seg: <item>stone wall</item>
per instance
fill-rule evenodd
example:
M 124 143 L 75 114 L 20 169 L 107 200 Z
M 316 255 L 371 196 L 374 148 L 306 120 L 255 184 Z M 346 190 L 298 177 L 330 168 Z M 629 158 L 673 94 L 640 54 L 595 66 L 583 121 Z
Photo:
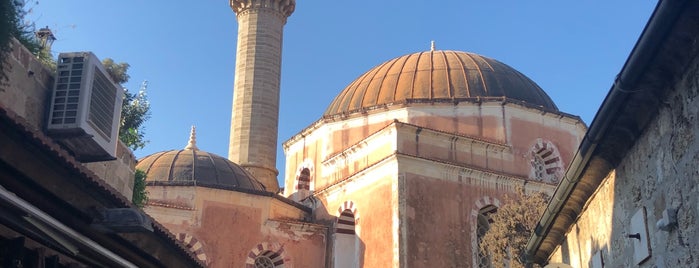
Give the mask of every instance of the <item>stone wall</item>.
M 237 6 L 233 8 L 237 11 L 238 31 L 233 107 L 231 125 L 229 152 L 229 159 L 245 168 L 258 180 L 264 184 L 269 191 L 275 192 L 280 188 L 277 181 L 276 158 L 281 68 L 282 39 L 283 27 L 286 21 L 283 8 L 284 4 L 271 5 L 266 0 L 252 3 L 237 3 L 244 6 L 256 6 L 248 9 L 237 10 Z M 267 6 L 263 8 L 257 8 L 258 4 Z M 280 10 L 273 11 L 275 7 Z
M 0 82 L 0 106 L 10 110 L 22 117 L 38 131 L 45 131 L 51 95 L 54 84 L 54 73 L 37 60 L 35 56 L 13 38 L 12 43 L 13 49 L 8 58 L 8 67 L 5 71 L 9 80 Z M 131 201 L 134 181 L 134 169 L 136 161 L 132 151 L 119 141 L 117 148 L 117 160 L 97 162 L 84 165 Z
M 47 114 L 46 109 L 49 103 L 54 82 L 54 74 L 47 68 L 37 60 L 35 56 L 19 43 L 16 39 L 12 39 L 11 43 L 13 48 L 7 59 L 8 63 L 5 72 L 9 80 L 0 82 L 0 103 L 4 108 L 12 111 L 22 117 L 37 130 L 43 130 L 45 126 Z
M 606 267 L 699 267 L 699 155 L 699 78 L 699 58 L 694 57 L 684 76 L 668 89 L 670 93 L 659 110 L 658 114 L 620 164 L 606 179 L 591 199 L 577 222 L 566 235 L 566 240 L 552 255 L 551 262 L 564 262 L 576 267 L 600 267 L 591 264 L 601 259 Z M 633 245 L 639 241 L 627 235 L 636 233 L 631 229 L 632 218 L 636 212 L 645 209 L 650 256 L 639 264 L 633 257 L 641 252 Z M 656 226 L 666 209 L 677 210 L 677 225 L 668 231 L 662 230 Z
M 116 160 L 87 163 L 83 164 L 101 178 L 123 195 L 129 200 L 132 201 L 135 175 L 136 158 L 130 149 L 120 141 L 117 144 Z

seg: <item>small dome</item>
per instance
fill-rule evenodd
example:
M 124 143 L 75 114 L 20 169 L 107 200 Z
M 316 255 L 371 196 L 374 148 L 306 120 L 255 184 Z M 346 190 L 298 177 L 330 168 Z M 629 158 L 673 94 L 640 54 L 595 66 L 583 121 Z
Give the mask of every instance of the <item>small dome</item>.
M 171 184 L 188 185 L 193 185 L 205 187 L 224 189 L 236 189 L 245 190 L 266 191 L 265 187 L 240 166 L 223 157 L 200 150 L 196 147 L 194 128 L 192 128 L 192 133 L 189 143 L 184 150 L 173 150 L 155 153 L 145 157 L 139 160 L 136 169 L 146 172 L 146 182 L 166 182 Z
M 512 100 L 531 106 L 539 107 L 547 110 L 558 111 L 557 107 L 547 94 L 533 81 L 513 68 L 496 60 L 472 53 L 446 50 L 435 50 L 410 54 L 387 61 L 371 69 L 349 84 L 333 101 L 325 112 L 325 116 L 354 112 L 389 104 L 417 102 L 448 103 L 452 104 L 456 101 L 476 101 L 490 98 Z

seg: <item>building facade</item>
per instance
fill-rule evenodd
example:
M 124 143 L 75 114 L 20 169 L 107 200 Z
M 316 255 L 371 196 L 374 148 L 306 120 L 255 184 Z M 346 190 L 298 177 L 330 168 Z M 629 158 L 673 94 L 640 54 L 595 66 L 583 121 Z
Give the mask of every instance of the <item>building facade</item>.
M 186 149 L 160 152 L 141 159 L 137 167 L 147 172 L 150 198 L 146 211 L 191 246 L 199 258 L 212 267 L 467 267 L 488 266 L 487 255 L 478 251 L 479 235 L 489 224 L 488 216 L 502 205 L 503 195 L 514 192 L 517 187 L 532 191 L 552 192 L 587 128 L 578 117 L 562 112 L 538 85 L 521 73 L 501 62 L 475 53 L 435 49 L 401 56 L 380 64 L 363 74 L 341 91 L 320 118 L 283 144 L 286 157 L 286 169 L 282 192 L 278 191 L 274 161 L 278 106 L 282 27 L 295 7 L 294 0 L 255 1 L 230 1 L 239 25 L 231 140 L 228 160 L 198 149 L 193 135 Z
M 504 194 L 514 192 L 515 187 L 523 187 L 527 191 L 551 192 L 586 127 L 577 117 L 562 113 L 536 84 L 505 64 L 477 54 L 455 51 L 432 50 L 406 55 L 380 64 L 359 77 L 340 93 L 329 106 L 322 118 L 285 143 L 286 163 L 285 194 L 294 200 L 313 204 L 316 220 L 335 229 L 333 250 L 334 267 L 342 267 L 351 260 L 363 267 L 411 267 L 415 266 L 460 267 L 467 265 L 478 266 L 477 223 L 480 214 L 496 211 Z M 350 246 L 340 244 L 348 236 L 352 236 Z
M 11 51 L 2 53 L 5 69 L 1 70 L 8 78 L 0 83 L 0 267 L 204 267 L 202 263 L 162 225 L 154 221 L 131 203 L 133 188 L 135 157 L 123 143 L 117 146 L 114 160 L 89 163 L 78 161 L 75 154 L 60 144 L 60 139 L 45 133 L 55 74 L 38 61 L 34 55 L 11 37 Z M 109 215 L 117 215 L 122 219 L 136 220 L 130 223 L 113 219 Z
M 699 226 L 696 219 L 699 215 L 699 144 L 697 140 L 699 128 L 696 122 L 699 115 L 699 62 L 697 40 L 699 33 L 699 6 L 696 1 L 660 1 L 642 34 L 594 120 L 576 155 L 580 157 L 569 169 L 537 227 L 536 233 L 529 241 L 528 249 L 532 262 L 553 267 L 699 267 Z

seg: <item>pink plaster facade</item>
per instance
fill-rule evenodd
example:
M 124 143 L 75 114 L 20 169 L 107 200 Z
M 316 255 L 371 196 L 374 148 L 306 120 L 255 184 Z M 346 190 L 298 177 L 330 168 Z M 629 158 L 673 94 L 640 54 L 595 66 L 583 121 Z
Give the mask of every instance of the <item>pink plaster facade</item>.
M 533 153 L 544 154 L 545 168 L 556 167 L 551 176 L 561 175 L 557 171 L 565 167 L 587 128 L 579 118 L 558 112 L 548 112 L 511 103 L 495 102 L 484 102 L 453 105 L 417 104 L 406 107 L 321 119 L 284 144 L 287 160 L 285 184 L 285 195 L 300 202 L 316 201 L 313 220 L 328 226 L 337 226 L 341 211 L 337 209 L 343 202 L 352 201 L 361 215 L 357 222 L 357 237 L 360 242 L 358 259 L 359 267 L 476 267 L 476 219 L 479 209 L 487 205 L 499 205 L 503 195 L 512 191 L 519 186 L 528 191 L 552 191 L 556 181 L 548 181 L 535 176 Z M 301 169 L 310 167 L 310 188 L 302 193 L 297 189 Z M 330 228 L 329 249 L 335 242 L 339 244 L 337 228 Z M 330 251 L 331 259 L 346 253 Z
M 177 238 L 190 245 L 192 251 L 210 267 L 244 267 L 254 261 L 250 256 L 258 247 L 280 253 L 284 267 L 324 267 L 327 227 L 302 221 L 309 216 L 308 212 L 268 195 L 263 195 L 234 191 L 191 186 L 149 186 L 149 205 L 144 209 L 172 232 Z

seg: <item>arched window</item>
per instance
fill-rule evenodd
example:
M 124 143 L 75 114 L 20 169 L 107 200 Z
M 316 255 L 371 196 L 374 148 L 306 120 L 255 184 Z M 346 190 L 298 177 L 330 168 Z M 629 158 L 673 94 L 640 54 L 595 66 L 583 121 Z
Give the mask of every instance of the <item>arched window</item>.
M 562 176 L 564 169 L 561 159 L 561 157 L 556 147 L 552 142 L 539 138 L 529 151 L 531 168 L 530 174 L 529 178 L 546 183 L 557 183 Z
M 268 251 L 263 252 L 256 256 L 254 262 L 255 268 L 274 268 L 284 263 L 279 254 L 273 252 L 268 250 Z
M 341 214 L 339 218 L 338 217 L 337 229 L 336 227 L 337 233 L 348 234 L 354 235 L 355 233 L 355 219 L 354 214 L 351 210 L 347 209 L 345 209 Z
M 301 165 L 297 168 L 294 179 L 293 184 L 289 186 L 291 193 L 288 198 L 298 202 L 303 202 L 303 200 L 312 195 L 314 188 L 313 176 L 314 172 L 313 164 L 308 160 Z
M 477 230 L 478 257 L 477 261 L 478 267 L 488 268 L 493 266 L 488 252 L 484 252 L 481 247 L 482 240 L 486 233 L 489 229 L 492 222 L 491 215 L 497 211 L 497 207 L 493 205 L 489 205 L 480 209 L 477 219 L 477 225 L 476 232 Z
M 334 250 L 333 252 L 334 268 L 354 268 L 359 267 L 359 260 L 360 244 L 356 229 L 359 218 L 359 214 L 352 201 L 345 201 L 339 209 L 338 208 L 339 215 L 337 219 L 334 237 Z
M 297 178 L 296 190 L 305 190 L 310 191 L 311 176 L 310 171 L 308 168 L 303 168 L 299 174 Z
M 291 266 L 291 259 L 285 256 L 285 251 L 283 247 L 278 243 L 269 243 L 265 242 L 257 245 L 248 253 L 244 268 L 283 268 L 286 266 Z
M 177 235 L 177 239 L 181 241 L 188 249 L 194 253 L 199 260 L 207 264 L 209 263 L 209 260 L 207 259 L 207 255 L 205 254 L 203 244 L 194 237 L 193 236 L 186 233 L 180 233 Z

